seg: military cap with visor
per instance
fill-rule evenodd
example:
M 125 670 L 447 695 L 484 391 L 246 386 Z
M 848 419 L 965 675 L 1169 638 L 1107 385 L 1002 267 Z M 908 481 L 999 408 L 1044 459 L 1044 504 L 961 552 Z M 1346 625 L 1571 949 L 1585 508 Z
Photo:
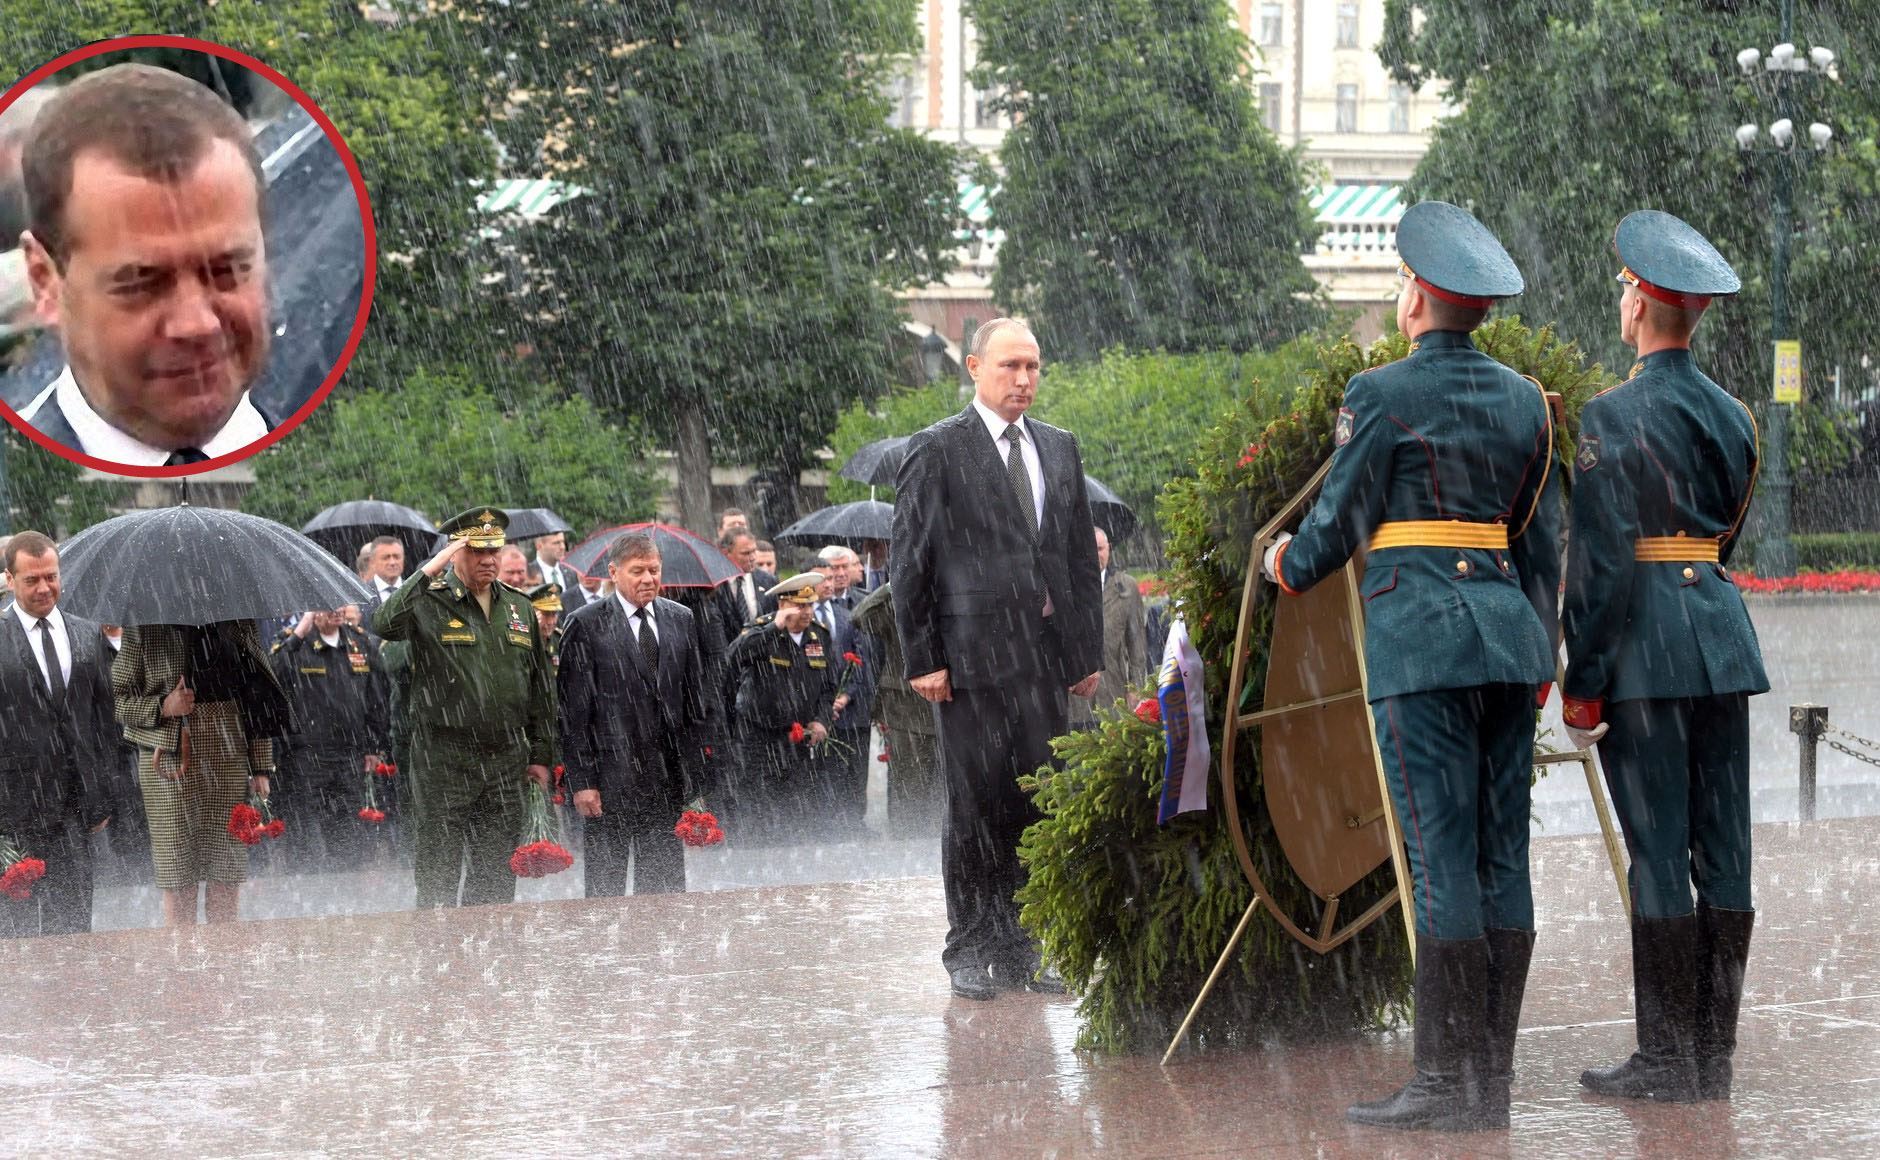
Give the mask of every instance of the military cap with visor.
M 544 612 L 559 612 L 563 610 L 563 605 L 561 600 L 562 586 L 554 582 L 547 582 L 528 591 L 526 595 L 535 609 Z
M 820 572 L 810 571 L 787 579 L 767 590 L 765 594 L 781 601 L 802 605 L 813 605 L 817 599 L 817 589 L 826 579 Z
M 498 507 L 480 507 L 467 510 L 439 524 L 438 531 L 450 538 L 467 540 L 471 549 L 491 549 L 503 547 L 506 541 L 506 530 L 510 521 L 507 513 Z
M 1676 307 L 1692 309 L 1706 308 L 1713 297 L 1733 295 L 1741 289 L 1741 279 L 1717 250 L 1699 231 L 1674 215 L 1659 210 L 1640 210 L 1627 215 L 1615 230 L 1614 249 L 1623 267 L 1616 279 L 1633 286 L 1647 296 Z
M 1402 273 L 1435 298 L 1469 309 L 1487 309 L 1498 299 L 1519 295 L 1526 287 L 1517 267 L 1497 238 L 1465 209 L 1442 201 L 1422 201 L 1407 209 L 1397 225 L 1396 238 Z

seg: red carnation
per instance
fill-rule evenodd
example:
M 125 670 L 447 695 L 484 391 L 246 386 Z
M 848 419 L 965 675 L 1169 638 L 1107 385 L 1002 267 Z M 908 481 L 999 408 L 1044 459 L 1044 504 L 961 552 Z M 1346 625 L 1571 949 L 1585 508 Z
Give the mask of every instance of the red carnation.
M 790 729 L 789 735 L 791 743 L 801 743 L 805 740 L 806 732 L 805 727 L 800 723 L 793 723 Z
M 685 845 L 699 847 L 714 845 L 723 841 L 724 835 L 714 815 L 704 811 L 685 810 L 675 827 L 675 833 Z
M 368 807 L 360 809 L 358 816 L 367 821 L 376 824 L 384 821 L 386 816 L 383 811 Z
M 17 900 L 30 899 L 32 884 L 45 875 L 45 862 L 39 858 L 17 857 L 6 868 L 4 874 L 0 874 L 0 891 Z
M 380 762 L 374 767 L 374 772 L 378 777 L 390 778 L 395 776 L 397 772 L 397 767 L 391 764 Z
M 565 800 L 565 797 L 563 793 L 558 792 L 552 796 L 551 800 L 555 805 L 564 804 Z
M 275 818 L 264 825 L 261 829 L 262 835 L 270 839 L 280 837 L 284 834 L 285 826 L 283 819 Z
M 1159 724 L 1162 720 L 1161 707 L 1159 701 L 1153 698 L 1146 698 L 1139 702 L 1135 709 L 1135 715 L 1142 721 L 1153 724 Z
M 233 807 L 227 824 L 227 832 L 245 845 L 256 845 L 262 838 L 262 824 L 260 812 L 253 806 L 244 802 Z
M 884 752 L 878 755 L 877 759 L 879 762 L 886 763 L 890 761 L 890 754 L 884 751 Z
M 519 847 L 512 856 L 510 863 L 512 871 L 519 877 L 542 877 L 567 869 L 573 862 L 572 855 L 557 843 L 546 840 L 539 840 Z
M 858 655 L 852 652 L 846 652 L 842 654 L 842 659 L 854 665 L 859 666 L 863 664 L 862 658 Z

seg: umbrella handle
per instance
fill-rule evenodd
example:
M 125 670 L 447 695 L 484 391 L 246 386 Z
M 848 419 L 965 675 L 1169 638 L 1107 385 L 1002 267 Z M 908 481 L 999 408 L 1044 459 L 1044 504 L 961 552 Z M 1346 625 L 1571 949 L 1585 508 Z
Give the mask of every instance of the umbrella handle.
M 179 721 L 179 746 L 177 752 L 177 777 L 181 777 L 187 772 L 190 754 L 190 742 L 188 721 L 186 716 Z M 154 752 L 153 768 L 161 777 L 162 748 L 158 747 Z

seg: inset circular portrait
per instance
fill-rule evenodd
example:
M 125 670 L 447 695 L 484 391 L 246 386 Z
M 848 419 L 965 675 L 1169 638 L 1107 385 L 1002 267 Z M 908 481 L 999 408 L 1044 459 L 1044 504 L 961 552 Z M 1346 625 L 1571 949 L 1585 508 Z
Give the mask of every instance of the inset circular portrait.
M 376 268 L 372 215 L 358 166 L 331 121 L 288 79 L 251 56 L 205 41 L 173 36 L 138 36 L 93 43 L 48 62 L 0 96 L 0 411 L 36 444 L 89 467 L 121 475 L 162 477 L 192 474 L 240 462 L 283 437 L 317 407 L 346 368 L 366 323 Z

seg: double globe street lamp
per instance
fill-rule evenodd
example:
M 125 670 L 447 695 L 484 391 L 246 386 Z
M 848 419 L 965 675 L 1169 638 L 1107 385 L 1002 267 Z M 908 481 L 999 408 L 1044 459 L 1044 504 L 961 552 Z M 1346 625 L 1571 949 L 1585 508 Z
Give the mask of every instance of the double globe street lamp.
M 1772 211 L 1771 318 L 1775 370 L 1773 390 L 1766 414 L 1766 438 L 1760 478 L 1765 495 L 1761 537 L 1756 551 L 1756 571 L 1769 578 L 1794 575 L 1798 561 L 1790 536 L 1791 485 L 1787 447 L 1791 405 L 1801 402 L 1801 342 L 1795 337 L 1788 302 L 1788 272 L 1793 234 L 1793 206 L 1797 176 L 1830 148 L 1835 132 L 1827 123 L 1811 121 L 1802 135 L 1796 129 L 1801 107 L 1822 79 L 1834 79 L 1835 52 L 1816 45 L 1803 54 L 1793 42 L 1793 0 L 1782 0 L 1780 42 L 1766 54 L 1753 47 L 1741 49 L 1735 59 L 1741 73 L 1775 116 L 1766 131 L 1755 123 L 1740 124 L 1733 135 L 1748 167 L 1766 170 L 1770 179 Z

